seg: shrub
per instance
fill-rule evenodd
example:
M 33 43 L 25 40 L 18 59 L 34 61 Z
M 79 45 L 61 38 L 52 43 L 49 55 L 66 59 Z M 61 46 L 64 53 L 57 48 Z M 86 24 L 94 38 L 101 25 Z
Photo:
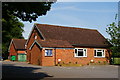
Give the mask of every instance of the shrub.
M 75 64 L 78 64 L 78 62 L 75 62 Z
M 98 61 L 98 63 L 101 63 L 101 61 Z
M 103 63 L 106 63 L 106 61 L 103 61 Z

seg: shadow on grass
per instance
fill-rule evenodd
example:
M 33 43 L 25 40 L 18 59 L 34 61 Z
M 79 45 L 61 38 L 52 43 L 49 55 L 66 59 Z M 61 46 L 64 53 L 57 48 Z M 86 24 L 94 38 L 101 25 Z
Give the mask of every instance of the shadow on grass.
M 46 77 L 54 77 L 52 76 L 51 76 L 44 72 L 40 71 L 41 68 L 26 67 L 18 66 L 16 66 L 9 64 L 6 65 L 5 63 L 2 67 L 2 80 L 25 80 L 23 79 L 28 80 L 38 80 L 42 79 Z M 34 72 L 33 73 L 34 70 L 38 70 Z M 38 71 L 40 72 L 37 72 Z

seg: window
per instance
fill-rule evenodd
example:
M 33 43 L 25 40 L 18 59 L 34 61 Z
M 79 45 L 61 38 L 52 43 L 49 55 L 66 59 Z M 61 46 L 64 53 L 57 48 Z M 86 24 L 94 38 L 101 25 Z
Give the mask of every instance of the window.
M 79 49 L 75 49 L 75 57 L 87 57 L 86 49 L 85 49 L 77 48 Z
M 105 50 L 103 49 L 95 49 L 94 52 L 94 57 L 105 57 Z
M 34 38 L 37 39 L 37 38 L 36 34 Z
M 45 49 L 45 56 L 52 56 L 52 49 Z

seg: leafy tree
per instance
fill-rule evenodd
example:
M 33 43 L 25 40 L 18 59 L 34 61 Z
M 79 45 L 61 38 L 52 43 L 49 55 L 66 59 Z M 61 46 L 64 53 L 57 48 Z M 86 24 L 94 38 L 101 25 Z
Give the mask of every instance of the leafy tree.
M 106 32 L 110 35 L 111 39 L 110 37 L 109 42 L 114 46 L 112 47 L 111 47 L 113 54 L 112 56 L 120 56 L 120 25 L 117 25 L 120 23 L 117 24 L 116 18 L 117 20 L 117 16 L 116 14 L 115 21 L 116 22 L 111 22 L 113 23 L 109 24 L 107 30 L 106 28 Z
M 19 20 L 21 19 L 23 21 L 30 21 L 28 22 L 37 21 L 35 20 L 39 17 L 38 16 L 46 15 L 47 11 L 49 11 L 51 6 L 53 2 L 18 2 L 20 3 L 16 2 L 3 2 L 2 5 L 2 53 L 4 57 L 7 57 L 8 55 L 8 49 L 10 42 L 12 38 L 25 38 L 22 35 L 24 25 Z
M 9 14 L 8 13 L 13 15 L 14 16 L 15 16 L 23 20 L 24 21 L 30 21 L 28 22 L 36 21 L 36 18 L 38 18 L 38 16 L 46 15 L 47 11 L 49 11 L 52 3 L 54 2 L 23 2 L 25 3 L 21 2 L 17 3 L 19 2 L 10 2 L 12 3 L 6 2 L 8 3 L 4 2 L 3 4 L 2 2 L 2 7 L 3 9 L 2 14 L 3 18 L 7 18 L 6 19 L 9 17 L 5 14 Z
M 6 20 L 5 18 L 2 18 L 2 53 L 4 53 L 3 56 L 7 58 L 8 54 L 8 49 L 10 42 L 12 38 L 23 38 L 22 33 L 24 30 L 23 29 L 24 25 L 18 20 L 18 18 L 12 15 L 9 15 L 9 18 L 11 18 Z

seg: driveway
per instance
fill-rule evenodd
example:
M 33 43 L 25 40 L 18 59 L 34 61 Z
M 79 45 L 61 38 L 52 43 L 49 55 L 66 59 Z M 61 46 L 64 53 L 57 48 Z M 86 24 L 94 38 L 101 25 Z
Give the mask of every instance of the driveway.
M 110 65 L 104 65 L 94 66 L 90 66 L 74 67 L 60 67 L 56 66 L 50 67 L 46 67 L 34 65 L 28 64 L 25 62 L 16 62 L 6 61 L 1 62 L 3 63 L 2 65 L 3 69 L 2 76 L 4 80 L 11 78 L 21 78 L 23 80 L 24 78 L 27 79 L 37 80 L 44 79 L 49 79 L 47 80 L 62 78 L 72 78 L 76 79 L 85 78 L 113 78 L 111 79 L 116 78 L 116 80 L 117 80 L 118 76 L 118 66 Z

